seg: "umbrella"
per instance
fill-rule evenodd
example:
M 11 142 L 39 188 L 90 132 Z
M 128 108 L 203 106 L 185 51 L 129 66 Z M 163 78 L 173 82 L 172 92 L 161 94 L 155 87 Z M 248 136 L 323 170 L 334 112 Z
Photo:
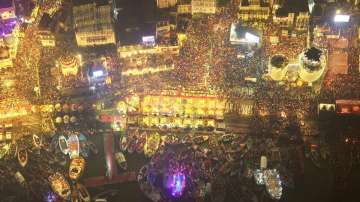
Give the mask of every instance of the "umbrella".
M 57 117 L 55 120 L 56 123 L 61 123 L 62 122 L 62 118 L 61 117 Z
M 64 119 L 64 123 L 66 124 L 70 123 L 69 122 L 70 117 L 67 115 L 66 115 L 62 118 Z
M 78 119 L 74 116 L 71 116 L 70 121 L 71 123 L 75 123 L 77 120 Z
M 75 104 L 71 104 L 71 109 L 72 111 L 76 111 L 78 106 Z
M 61 110 L 61 104 L 59 103 L 58 102 L 55 106 L 56 111 L 60 112 Z

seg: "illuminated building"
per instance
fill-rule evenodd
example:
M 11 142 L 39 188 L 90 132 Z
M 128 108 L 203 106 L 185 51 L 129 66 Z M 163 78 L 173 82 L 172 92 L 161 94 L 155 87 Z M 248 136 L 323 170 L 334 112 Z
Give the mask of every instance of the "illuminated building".
M 257 4 L 253 3 L 255 4 L 246 5 L 242 5 L 242 4 L 239 6 L 238 17 L 240 20 L 247 21 L 264 21 L 268 19 L 270 14 L 270 8 L 265 6 L 261 6 L 260 3 Z
M 160 8 L 167 8 L 175 6 L 177 2 L 177 0 L 159 0 L 155 1 L 157 2 L 157 7 Z
M 54 34 L 50 33 L 52 32 L 47 30 L 41 30 L 43 31 L 39 31 L 38 30 L 37 35 L 40 41 L 42 46 L 45 47 L 55 47 L 56 43 L 55 42 L 55 38 Z
M 0 69 L 3 68 L 13 67 L 12 59 L 15 58 L 16 54 L 19 34 L 19 27 L 17 24 L 17 20 L 15 14 L 15 8 L 11 1 L 6 2 L 5 0 L 5 4 L 0 4 L 4 7 L 0 8 Z
M 15 11 L 15 7 L 11 0 L 1 0 L 5 2 L 0 4 L 0 18 L 2 21 L 16 18 Z
M 288 15 L 286 16 L 275 16 L 274 14 L 273 19 L 274 24 L 275 24 L 282 28 L 292 28 L 292 27 L 294 23 L 295 17 L 295 13 L 288 13 Z
M 169 41 L 170 37 L 170 33 L 172 25 L 171 25 L 169 21 L 161 21 L 156 24 L 156 38 L 158 41 L 162 39 L 168 39 Z
M 156 92 L 145 92 L 141 94 L 131 96 L 126 99 L 126 104 L 118 104 L 118 110 L 123 113 L 127 113 L 130 116 L 141 115 L 137 123 L 145 127 L 149 127 L 154 126 L 161 127 L 165 126 L 169 128 L 175 128 L 173 127 L 183 128 L 190 127 L 188 128 L 209 127 L 217 127 L 218 121 L 224 119 L 226 101 L 220 98 L 215 94 L 208 92 L 198 92 L 186 91 L 182 92 L 175 90 L 164 90 Z
M 287 16 L 278 16 L 274 15 L 273 18 L 273 20 L 274 24 L 275 24 L 282 28 L 287 28 L 291 29 L 293 28 L 297 31 L 305 31 L 308 29 L 309 23 L 309 13 L 307 12 L 299 12 L 298 14 L 292 13 L 288 13 Z
M 338 114 L 345 115 L 347 114 L 360 115 L 360 100 L 336 100 L 336 111 Z
M 308 29 L 309 23 L 310 18 L 309 13 L 305 12 L 301 12 L 297 15 L 295 23 L 295 30 L 302 31 L 304 31 Z
M 67 56 L 62 56 L 58 59 L 58 63 L 60 66 L 61 71 L 64 76 L 75 75 L 73 76 L 77 75 L 77 74 L 79 70 L 79 63 L 76 57 L 75 57 L 71 55 L 65 55 Z
M 87 4 L 83 5 L 73 7 L 74 22 L 74 26 L 76 37 L 76 39 L 78 46 L 90 46 L 111 44 L 115 44 L 116 42 L 110 14 L 111 12 L 111 5 L 106 5 Z
M 192 8 L 191 4 L 180 4 L 182 5 L 177 5 L 177 13 L 180 14 L 191 14 L 192 12 Z
M 202 13 L 205 14 L 214 14 L 216 11 L 217 6 L 216 5 L 216 0 L 192 0 L 191 2 L 192 10 L 192 14 Z

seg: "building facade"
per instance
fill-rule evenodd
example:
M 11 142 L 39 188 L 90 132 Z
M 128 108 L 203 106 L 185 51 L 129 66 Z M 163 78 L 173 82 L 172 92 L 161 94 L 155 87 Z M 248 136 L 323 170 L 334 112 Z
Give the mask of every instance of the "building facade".
M 157 7 L 160 8 L 165 8 L 174 7 L 176 5 L 177 1 L 178 0 L 158 0 L 156 1 L 157 3 Z
M 107 5 L 99 6 L 95 4 L 84 4 L 86 5 L 77 6 L 73 8 L 74 22 L 74 27 L 78 46 L 91 46 L 111 44 L 116 44 L 115 34 L 110 15 L 111 11 L 111 6 Z
M 178 5 L 177 8 L 177 13 L 180 14 L 191 14 L 192 12 L 192 5 L 190 4 L 181 4 L 183 5 Z
M 214 14 L 216 11 L 217 6 L 216 1 L 217 0 L 192 0 L 191 2 L 192 10 L 192 14 L 202 13 L 205 14 Z
M 245 6 L 240 5 L 238 13 L 238 17 L 240 20 L 247 21 L 264 21 L 268 19 L 270 15 L 270 8 L 268 7 L 263 7 L 258 4 L 253 5 Z
M 37 34 L 38 38 L 40 41 L 42 46 L 45 47 L 55 47 L 56 43 L 55 41 L 55 37 L 54 34 L 50 33 L 52 32 L 48 30 L 41 30 L 43 31 L 38 31 Z

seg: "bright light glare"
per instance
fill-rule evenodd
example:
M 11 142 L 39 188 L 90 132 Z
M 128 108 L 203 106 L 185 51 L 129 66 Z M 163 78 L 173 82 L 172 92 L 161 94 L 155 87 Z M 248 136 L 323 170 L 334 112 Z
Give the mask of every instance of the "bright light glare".
M 350 16 L 349 15 L 345 15 L 337 14 L 336 16 L 335 14 L 334 21 L 337 22 L 349 22 Z
M 100 77 L 104 75 L 103 71 L 99 70 L 98 71 L 94 71 L 93 74 L 94 77 Z
M 248 42 L 255 43 L 259 43 L 260 41 L 259 37 L 257 37 L 257 36 L 252 34 L 248 32 L 245 34 L 245 38 Z

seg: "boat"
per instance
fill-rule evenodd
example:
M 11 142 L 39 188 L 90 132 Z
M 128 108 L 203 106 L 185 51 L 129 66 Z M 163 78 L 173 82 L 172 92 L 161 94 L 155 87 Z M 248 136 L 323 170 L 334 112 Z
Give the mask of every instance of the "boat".
M 66 136 L 61 135 L 58 140 L 59 141 L 59 145 L 60 149 L 62 152 L 63 153 L 66 155 L 69 153 L 69 149 L 68 142 L 65 137 Z
M 85 162 L 84 158 L 80 157 L 76 157 L 71 160 L 69 168 L 69 178 L 74 181 L 79 179 L 82 175 L 84 171 L 85 167 Z
M 76 186 L 77 190 L 78 188 L 80 199 L 84 202 L 90 202 L 91 200 L 90 194 L 89 193 L 85 186 L 79 183 L 77 183 Z
M 26 182 L 24 176 L 18 171 L 17 171 L 14 176 L 17 182 L 22 185 L 25 185 Z
M 79 194 L 77 190 L 72 190 L 71 196 L 70 197 L 70 201 L 73 202 L 81 202 L 79 196 Z
M 18 152 L 18 160 L 19 164 L 23 167 L 25 167 L 28 161 L 28 154 L 26 150 L 24 149 L 20 149 Z
M 89 146 L 91 152 L 95 155 L 96 155 L 100 152 L 99 151 L 96 146 L 93 142 L 88 142 L 88 146 Z
M 33 142 L 34 146 L 38 148 L 41 147 L 42 143 L 42 141 L 40 137 L 35 134 L 33 134 L 32 139 L 33 137 Z
M 115 154 L 115 158 L 118 165 L 118 166 L 124 170 L 127 170 L 127 162 L 125 156 L 122 152 L 116 152 Z
M 49 182 L 51 187 L 54 192 L 62 198 L 66 200 L 67 200 L 70 198 L 71 192 L 70 186 L 68 182 L 67 182 L 65 178 L 61 173 L 57 172 L 48 177 Z
M 127 137 L 126 136 L 122 136 L 121 135 L 120 140 L 119 146 L 121 151 L 125 152 L 127 150 L 128 144 Z
M 79 156 L 80 150 L 79 139 L 77 135 L 73 134 L 71 135 L 70 135 L 67 142 L 68 142 L 69 148 L 69 156 L 71 159 Z

